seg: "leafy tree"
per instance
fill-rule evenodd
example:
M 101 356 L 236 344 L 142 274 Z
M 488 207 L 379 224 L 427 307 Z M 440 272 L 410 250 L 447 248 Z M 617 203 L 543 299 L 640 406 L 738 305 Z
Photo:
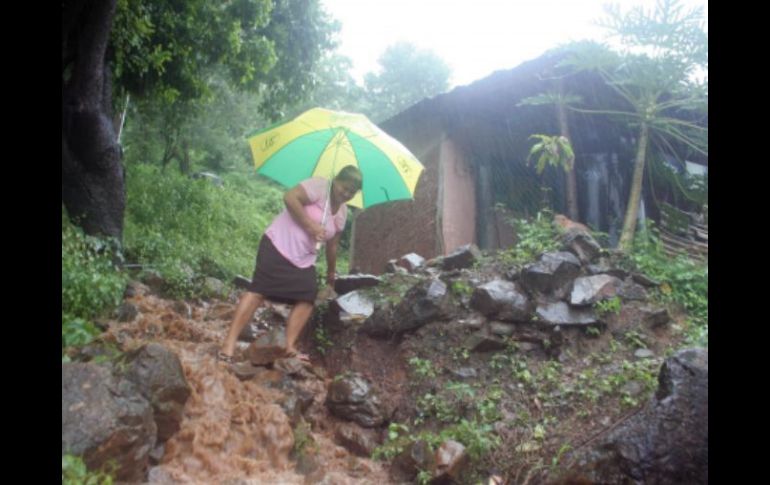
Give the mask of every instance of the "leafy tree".
M 444 92 L 448 89 L 451 70 L 443 60 L 430 50 L 420 50 L 410 43 L 400 42 L 388 47 L 378 60 L 382 68 L 379 73 L 370 73 L 365 76 L 365 85 L 370 103 L 368 114 L 371 119 L 376 122 L 384 120 L 424 98 Z
M 620 41 L 623 49 L 619 55 L 602 45 L 589 43 L 577 50 L 566 63 L 579 68 L 595 70 L 626 102 L 626 106 L 618 109 L 592 110 L 573 109 L 584 112 L 618 116 L 627 121 L 638 130 L 634 172 L 619 247 L 622 251 L 629 249 L 634 237 L 646 159 L 651 145 L 662 151 L 673 154 L 681 153 L 685 150 L 707 156 L 707 129 L 698 122 L 699 113 L 707 113 L 707 82 L 693 80 L 699 69 L 707 70 L 707 35 L 703 29 L 702 8 L 696 8 L 684 11 L 677 0 L 659 0 L 655 10 L 649 12 L 638 6 L 624 14 L 616 7 L 607 7 L 607 18 L 602 22 Z
M 318 0 L 236 0 L 224 4 L 202 0 L 65 0 L 62 9 L 62 118 L 62 200 L 71 215 L 77 217 L 87 233 L 122 237 L 125 190 L 121 154 L 112 117 L 112 78 L 120 93 L 128 92 L 170 110 L 160 128 L 169 136 L 166 156 L 170 156 L 176 146 L 184 163 L 190 160 L 190 140 L 173 141 L 182 134 L 178 123 L 201 108 L 196 103 L 210 95 L 211 74 L 221 70 L 229 81 L 246 90 L 258 93 L 261 112 L 273 120 L 280 117 L 282 108 L 300 101 L 313 87 L 313 67 L 320 54 L 332 46 L 331 34 L 335 26 L 320 9 Z

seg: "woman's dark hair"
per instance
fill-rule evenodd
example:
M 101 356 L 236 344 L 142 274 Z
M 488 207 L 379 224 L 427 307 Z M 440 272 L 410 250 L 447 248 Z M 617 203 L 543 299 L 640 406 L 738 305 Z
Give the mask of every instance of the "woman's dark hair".
M 335 179 L 342 181 L 351 183 L 355 185 L 356 190 L 360 190 L 362 186 L 362 175 L 360 170 L 355 166 L 351 165 L 347 165 L 336 175 Z

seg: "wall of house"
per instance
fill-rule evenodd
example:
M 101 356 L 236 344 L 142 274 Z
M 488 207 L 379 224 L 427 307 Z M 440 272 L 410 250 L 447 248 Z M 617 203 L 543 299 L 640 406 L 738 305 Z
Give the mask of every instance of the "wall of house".
M 443 239 L 442 249 L 444 254 L 450 253 L 457 248 L 466 244 L 477 242 L 476 233 L 476 204 L 475 181 L 472 168 L 452 140 L 447 138 L 442 141 L 440 152 L 441 172 L 439 178 L 441 185 L 439 192 L 441 227 Z
M 438 184 L 442 134 L 436 126 L 417 123 L 406 120 L 397 125 L 383 128 L 403 144 L 422 162 L 425 167 L 418 182 L 413 201 L 397 201 L 371 207 L 357 215 L 354 221 L 350 265 L 351 271 L 375 274 L 383 274 L 388 261 L 413 252 L 427 259 L 439 255 L 439 226 L 437 222 Z

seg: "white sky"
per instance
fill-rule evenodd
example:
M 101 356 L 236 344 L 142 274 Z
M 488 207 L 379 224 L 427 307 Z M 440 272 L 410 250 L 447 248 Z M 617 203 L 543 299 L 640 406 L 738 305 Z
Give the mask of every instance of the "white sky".
M 379 69 L 377 59 L 387 47 L 399 41 L 410 42 L 420 48 L 431 50 L 447 62 L 453 71 L 451 86 L 468 84 L 484 77 L 497 70 L 513 68 L 526 61 L 537 57 L 549 49 L 572 40 L 601 39 L 605 32 L 591 23 L 603 15 L 604 0 L 321 0 L 327 12 L 342 23 L 339 52 L 353 59 L 353 75 L 360 81 L 365 73 Z M 624 12 L 631 6 L 642 5 L 647 9 L 654 7 L 656 0 L 621 0 L 613 2 L 620 4 Z M 708 0 L 683 0 L 685 7 L 703 6 L 706 21 L 708 13 Z

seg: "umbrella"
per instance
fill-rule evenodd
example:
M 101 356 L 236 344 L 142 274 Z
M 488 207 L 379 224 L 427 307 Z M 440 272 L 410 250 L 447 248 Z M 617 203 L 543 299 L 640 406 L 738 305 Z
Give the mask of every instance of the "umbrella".
M 258 173 L 268 177 L 288 187 L 292 187 L 307 178 L 317 176 L 331 180 L 344 166 L 353 165 L 358 167 L 363 177 L 363 187 L 348 204 L 359 209 L 394 200 L 411 199 L 423 167 L 416 157 L 399 142 L 380 129 L 364 115 L 314 107 L 289 121 L 275 125 L 251 135 L 248 139 Z

